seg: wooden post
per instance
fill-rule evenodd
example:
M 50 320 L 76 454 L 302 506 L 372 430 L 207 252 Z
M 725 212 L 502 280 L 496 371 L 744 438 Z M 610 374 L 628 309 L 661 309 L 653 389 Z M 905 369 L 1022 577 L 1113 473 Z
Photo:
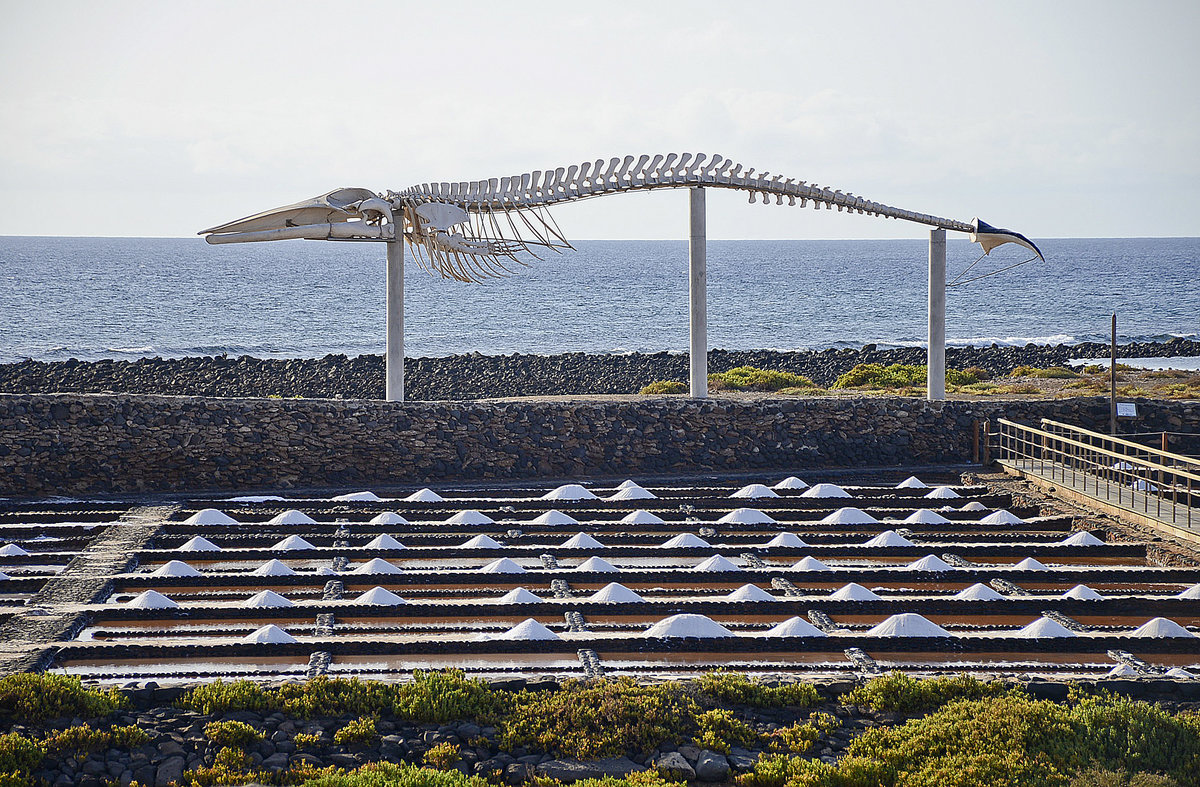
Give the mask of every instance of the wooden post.
M 976 419 L 973 423 L 972 457 L 972 462 L 978 463 L 980 458 L 980 421 Z
M 1164 453 L 1169 451 L 1169 443 L 1168 434 L 1165 430 L 1161 436 L 1161 449 Z
M 981 463 L 984 467 L 988 466 L 990 462 L 990 421 L 984 420 L 982 426 L 982 436 Z

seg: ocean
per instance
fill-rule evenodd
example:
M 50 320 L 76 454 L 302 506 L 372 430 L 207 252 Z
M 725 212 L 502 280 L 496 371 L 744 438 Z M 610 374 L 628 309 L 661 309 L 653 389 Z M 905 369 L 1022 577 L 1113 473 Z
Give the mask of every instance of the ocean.
M 384 248 L 372 243 L 291 242 L 211 246 L 198 239 L 0 237 L 0 362 L 229 354 L 279 358 L 382 353 L 384 346 Z M 406 350 L 408 355 L 686 351 L 688 344 L 687 246 L 684 241 L 580 241 L 575 251 L 532 261 L 507 278 L 470 285 L 431 277 L 406 258 Z M 709 347 L 729 349 L 825 349 L 876 344 L 883 347 L 923 345 L 926 329 L 927 244 L 916 240 L 750 241 L 709 241 Z M 950 345 L 1107 342 L 1111 312 L 1117 312 L 1120 341 L 1156 341 L 1200 335 L 1200 239 L 1196 238 L 1052 239 L 1039 242 L 1047 258 L 948 291 L 947 336 Z M 948 279 L 952 279 L 979 256 L 978 247 L 952 235 L 948 243 Z M 998 250 L 967 277 L 1025 259 L 1020 253 Z

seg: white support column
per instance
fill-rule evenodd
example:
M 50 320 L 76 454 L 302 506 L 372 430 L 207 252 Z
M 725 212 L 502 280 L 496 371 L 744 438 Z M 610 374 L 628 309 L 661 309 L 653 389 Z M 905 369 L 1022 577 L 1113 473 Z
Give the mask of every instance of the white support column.
M 402 224 L 395 224 L 396 238 L 387 242 L 386 333 L 386 401 L 404 402 L 404 253 Z
M 707 398 L 707 309 L 706 295 L 707 287 L 706 242 L 706 199 L 703 187 L 691 187 L 689 191 L 690 219 L 689 258 L 690 328 L 690 394 L 692 398 Z
M 945 327 L 946 305 L 946 229 L 939 228 L 930 230 L 928 282 L 928 309 L 927 400 L 932 401 L 945 400 Z

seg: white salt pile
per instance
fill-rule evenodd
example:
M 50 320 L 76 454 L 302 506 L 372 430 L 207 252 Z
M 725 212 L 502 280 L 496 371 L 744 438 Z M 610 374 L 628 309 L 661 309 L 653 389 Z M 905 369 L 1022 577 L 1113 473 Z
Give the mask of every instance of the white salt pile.
M 636 486 L 622 489 L 607 498 L 608 501 L 613 501 L 648 499 L 655 499 L 658 497 L 649 490 Z
M 810 556 L 806 556 L 792 566 L 793 569 L 812 571 L 828 571 L 833 570 L 822 562 Z
M 1109 678 L 1137 678 L 1140 674 L 1136 669 L 1126 664 L 1122 663 L 1112 668 L 1105 676 Z
M 366 544 L 366 548 L 377 549 L 405 549 L 404 545 L 391 535 L 381 534 Z
M 849 583 L 831 594 L 829 598 L 834 600 L 857 601 L 879 600 L 882 598 L 872 591 L 856 583 Z
M 903 481 L 897 484 L 895 488 L 900 489 L 922 489 L 929 488 L 928 485 L 915 476 L 910 476 Z
M 293 551 L 311 549 L 315 549 L 314 545 L 298 535 L 291 535 L 269 547 L 277 551 Z
M 12 578 L 11 577 L 3 572 L 0 572 L 0 581 L 10 580 Z
M 837 485 L 829 483 L 819 483 L 801 492 L 801 497 L 810 498 L 849 498 L 853 496 Z
M 528 618 L 507 631 L 494 637 L 498 640 L 521 641 L 535 641 L 560 640 L 561 638 L 533 618 Z
M 494 524 L 494 520 L 488 516 L 476 510 L 467 510 L 458 512 L 445 520 L 446 524 L 481 525 Z
M 576 519 L 556 509 L 552 509 L 531 520 L 531 524 L 546 526 L 574 526 L 580 524 Z
M 819 523 L 826 524 L 841 524 L 845 525 L 858 524 L 877 524 L 878 520 L 860 509 L 853 507 L 842 507 L 821 519 Z
M 260 644 L 292 644 L 297 643 L 297 640 L 285 631 L 272 624 L 268 624 L 241 639 L 242 642 Z
M 0 556 L 11 557 L 18 557 L 29 556 L 30 553 L 15 543 L 10 543 L 0 548 Z
M 623 489 L 637 487 L 641 486 L 631 479 L 627 479 L 619 484 L 615 489 Z
M 277 559 L 271 559 L 249 573 L 252 575 L 261 576 L 282 576 L 295 574 L 296 572 Z
M 1165 676 L 1177 679 L 1191 679 L 1196 677 L 1193 673 L 1185 669 L 1179 667 L 1175 667 L 1166 671 Z
M 1074 546 L 1099 546 L 1104 544 L 1104 542 L 1089 532 L 1085 531 L 1080 531 L 1058 542 L 1063 545 Z
M 369 520 L 369 524 L 409 524 L 407 519 L 395 512 L 383 512 Z
M 709 548 L 711 545 L 704 540 L 693 534 L 687 533 L 674 536 L 662 544 L 660 548 Z
M 1029 557 L 1022 560 L 1013 566 L 1014 570 L 1037 571 L 1042 571 L 1049 570 L 1048 566 L 1033 558 Z
M 620 569 L 602 558 L 592 556 L 583 562 L 574 570 L 581 571 L 606 572 L 604 573 L 618 572 Z
M 1126 636 L 1145 638 L 1192 638 L 1196 636 L 1178 623 L 1163 617 L 1156 617 L 1131 632 Z
M 719 572 L 736 571 L 740 570 L 737 565 L 724 557 L 719 555 L 716 555 L 695 566 L 694 570 L 704 572 Z
M 809 545 L 792 532 L 782 532 L 773 537 L 770 541 L 766 542 L 766 546 L 771 547 L 804 547 Z
M 154 590 L 146 590 L 129 601 L 126 605 L 133 608 L 160 609 L 176 608 L 180 605 L 168 597 Z
M 1157 486 L 1142 479 L 1138 479 L 1131 484 L 1132 488 L 1138 491 L 1159 491 Z
M 1101 600 L 1103 596 L 1086 585 L 1081 584 L 1075 586 L 1062 594 L 1062 598 L 1068 598 L 1082 600 Z
M 508 604 L 516 604 L 539 603 L 543 600 L 523 587 L 517 587 L 499 598 L 497 603 Z
M 775 491 L 762 484 L 751 484 L 741 488 L 730 495 L 730 498 L 745 499 L 778 498 L 779 496 Z
M 161 566 L 152 573 L 151 576 L 170 577 L 191 577 L 202 576 L 201 572 L 184 562 L 175 560 L 171 560 Z
M 274 495 L 250 495 L 227 498 L 229 502 L 251 503 L 264 502 L 286 501 L 285 497 Z
M 902 613 L 891 616 L 867 631 L 865 636 L 894 637 L 949 637 L 951 633 L 917 613 Z
M 1110 465 L 1111 468 L 1121 470 L 1134 470 L 1134 465 L 1126 461 L 1119 461 Z
M 200 552 L 221 551 L 220 547 L 202 536 L 195 536 L 179 547 L 178 551 L 191 552 Z
M 604 548 L 603 544 L 595 538 L 588 534 L 580 531 L 562 544 L 562 548 L 587 548 L 591 549 Z
M 329 500 L 339 502 L 380 502 L 383 500 L 374 493 L 369 491 L 360 491 L 332 497 Z
M 402 569 L 380 558 L 374 558 L 359 566 L 350 573 L 359 574 L 398 574 L 403 573 Z
M 359 595 L 354 599 L 354 603 L 383 606 L 394 606 L 406 603 L 404 599 L 396 594 L 382 587 L 377 586 Z
M 720 638 L 737 636 L 728 629 L 704 615 L 694 614 L 677 614 L 661 620 L 650 627 L 644 632 L 643 637 L 650 638 Z
M 201 525 L 237 525 L 238 521 L 218 510 L 213 508 L 206 508 L 196 513 L 184 520 L 184 524 Z
M 923 497 L 927 499 L 950 499 L 962 497 L 950 487 L 940 486 L 935 488 Z
M 807 483 L 795 476 L 789 476 L 771 487 L 776 490 L 782 490 L 786 489 L 797 490 L 803 490 L 809 487 Z
M 828 635 L 806 620 L 797 616 L 788 619 L 757 635 L 761 637 L 824 637 Z
M 336 575 L 336 572 L 331 568 L 327 566 L 319 566 L 314 569 L 312 569 L 314 574 L 320 576 L 325 576 Z
M 983 504 L 977 501 L 970 501 L 957 510 L 964 512 L 976 512 L 989 510 Z
M 584 500 L 598 500 L 599 498 L 591 491 L 578 484 L 566 484 L 558 487 L 542 495 L 540 499 L 547 500 L 577 501 Z
M 502 558 L 493 561 L 482 567 L 477 571 L 484 573 L 519 574 L 527 573 L 523 567 L 514 561 L 508 558 Z
M 1052 638 L 1075 637 L 1077 633 L 1055 621 L 1043 616 L 1015 632 L 1008 635 L 1017 638 Z
M 459 548 L 472 549 L 499 549 L 503 548 L 501 544 L 485 534 L 480 534 L 463 543 Z
M 893 530 L 887 530 L 878 534 L 862 544 L 865 547 L 912 547 L 916 545 Z
M 603 603 L 637 603 L 645 601 L 642 597 L 633 591 L 618 583 L 614 582 L 608 584 L 588 598 L 589 601 Z
M 1187 599 L 1200 599 L 1200 584 L 1196 584 L 1180 592 L 1176 597 Z
M 407 502 L 423 502 L 427 503 L 444 502 L 445 498 L 428 488 L 424 488 L 412 493 L 403 499 Z
M 981 583 L 975 583 L 969 587 L 954 594 L 952 598 L 959 600 L 989 601 L 1002 600 L 1005 597 L 992 588 Z
M 253 608 L 280 608 L 293 607 L 294 603 L 282 595 L 270 590 L 264 590 L 243 601 L 241 606 Z
M 718 519 L 718 523 L 731 524 L 729 523 L 744 524 L 773 524 L 776 520 L 760 510 L 751 508 L 738 508 L 725 515 Z
M 737 602 L 753 602 L 774 601 L 778 599 L 775 596 L 767 591 L 753 584 L 746 584 L 729 593 L 726 597 L 726 600 Z
M 1012 524 L 1021 524 L 1025 521 L 1005 509 L 1001 509 L 983 517 L 979 521 L 983 524 L 999 525 Z
M 639 509 L 623 517 L 620 522 L 626 524 L 665 524 L 664 520 L 649 511 Z
M 951 565 L 935 555 L 930 554 L 908 564 L 906 568 L 910 570 L 927 571 L 945 571 L 954 569 Z
M 297 510 L 292 509 L 279 514 L 267 521 L 267 524 L 273 525 L 316 524 L 316 520 Z
M 910 524 L 944 524 L 951 521 L 934 511 L 927 509 L 918 509 L 901 521 Z

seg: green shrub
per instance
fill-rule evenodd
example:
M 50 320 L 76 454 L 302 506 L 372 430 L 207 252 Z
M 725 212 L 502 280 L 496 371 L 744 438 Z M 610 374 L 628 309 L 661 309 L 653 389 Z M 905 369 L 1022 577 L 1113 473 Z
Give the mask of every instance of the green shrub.
M 34 723 L 65 717 L 91 718 L 105 716 L 129 705 L 128 699 L 115 688 L 103 689 L 84 688 L 79 678 L 63 675 L 39 673 L 21 673 L 0 678 L 0 716 L 18 719 L 24 723 Z
M 241 721 L 227 721 L 209 722 L 204 729 L 204 738 L 219 746 L 243 749 L 256 744 L 264 740 L 264 733 L 252 726 Z
M 700 691 L 721 704 L 737 704 L 760 708 L 789 706 L 810 707 L 820 702 L 820 696 L 814 687 L 807 683 L 784 683 L 778 686 L 770 687 L 741 673 L 719 670 L 703 674 L 697 682 Z
M 424 754 L 423 761 L 427 766 L 443 769 L 451 767 L 461 759 L 459 748 L 455 745 L 447 741 L 434 745 Z
M 17 733 L 0 734 L 0 774 L 11 774 L 18 777 L 28 774 L 36 769 L 46 753 L 42 745 L 35 741 Z
M 809 378 L 793 373 L 761 369 L 749 366 L 735 367 L 727 372 L 710 374 L 708 378 L 710 388 L 714 390 L 732 390 L 739 391 L 746 390 L 772 392 L 787 388 L 811 388 L 816 386 Z
M 678 381 L 660 380 L 652 382 L 640 389 L 639 394 L 646 395 L 683 394 L 690 392 L 688 384 Z
M 149 741 L 149 735 L 139 727 L 133 725 L 100 730 L 84 725 L 76 725 L 52 733 L 42 740 L 42 747 L 48 756 L 73 756 L 77 758 L 88 753 L 109 748 L 123 748 L 128 749 L 143 745 Z
M 874 679 L 842 696 L 841 701 L 846 704 L 868 706 L 876 710 L 908 713 L 929 710 L 956 699 L 974 699 L 1002 694 L 1008 690 L 1004 684 L 996 682 L 982 682 L 965 674 L 948 678 L 916 679 L 899 672 L 894 672 Z
M 1064 367 L 1056 367 L 1040 368 L 1027 365 L 1022 365 L 1013 369 L 1009 376 L 1016 377 L 1029 377 L 1047 379 L 1073 379 L 1079 376 L 1077 373 Z
M 1178 787 L 1178 782 L 1165 775 L 1141 773 L 1132 773 L 1123 769 L 1117 771 L 1100 768 L 1094 766 L 1073 776 L 1070 781 L 1070 787 Z
M 227 683 L 219 679 L 186 692 L 176 703 L 180 709 L 192 710 L 207 715 L 215 715 L 229 712 L 248 711 L 263 713 L 271 713 L 279 711 L 282 706 L 277 694 L 250 680 L 240 680 Z
M 693 738 L 694 743 L 702 748 L 726 754 L 730 753 L 732 746 L 749 747 L 758 743 L 760 736 L 744 722 L 734 716 L 730 711 L 722 709 L 714 709 L 700 714 L 696 717 L 697 733 Z
M 945 374 L 945 381 L 947 385 L 958 386 L 963 386 L 976 384 L 980 382 L 983 378 L 978 377 L 975 373 L 970 370 L 958 370 L 947 368 Z
M 336 731 L 333 736 L 334 742 L 340 745 L 361 744 L 369 743 L 378 736 L 376 721 L 373 717 L 362 717 L 348 723 Z
M 311 750 L 319 747 L 323 738 L 320 734 L 304 733 L 299 733 L 295 735 L 293 740 L 298 749 L 307 749 Z
M 300 782 L 301 787 L 490 787 L 488 782 L 478 776 L 467 776 L 456 770 L 439 770 L 419 767 L 407 764 L 396 764 L 388 762 L 375 762 L 351 771 L 329 771 Z
M 774 730 L 768 737 L 768 747 L 771 751 L 789 754 L 802 754 L 808 750 L 814 742 L 821 738 L 821 733 L 815 725 L 804 723 L 797 723 L 792 725 Z
M 1087 374 L 1098 374 L 1103 372 L 1106 370 L 1103 366 L 1096 364 L 1089 364 L 1083 367 L 1083 372 Z
M 975 382 L 985 382 L 992 379 L 991 373 L 985 368 L 977 366 L 971 366 L 964 369 L 960 373 L 973 377 Z

